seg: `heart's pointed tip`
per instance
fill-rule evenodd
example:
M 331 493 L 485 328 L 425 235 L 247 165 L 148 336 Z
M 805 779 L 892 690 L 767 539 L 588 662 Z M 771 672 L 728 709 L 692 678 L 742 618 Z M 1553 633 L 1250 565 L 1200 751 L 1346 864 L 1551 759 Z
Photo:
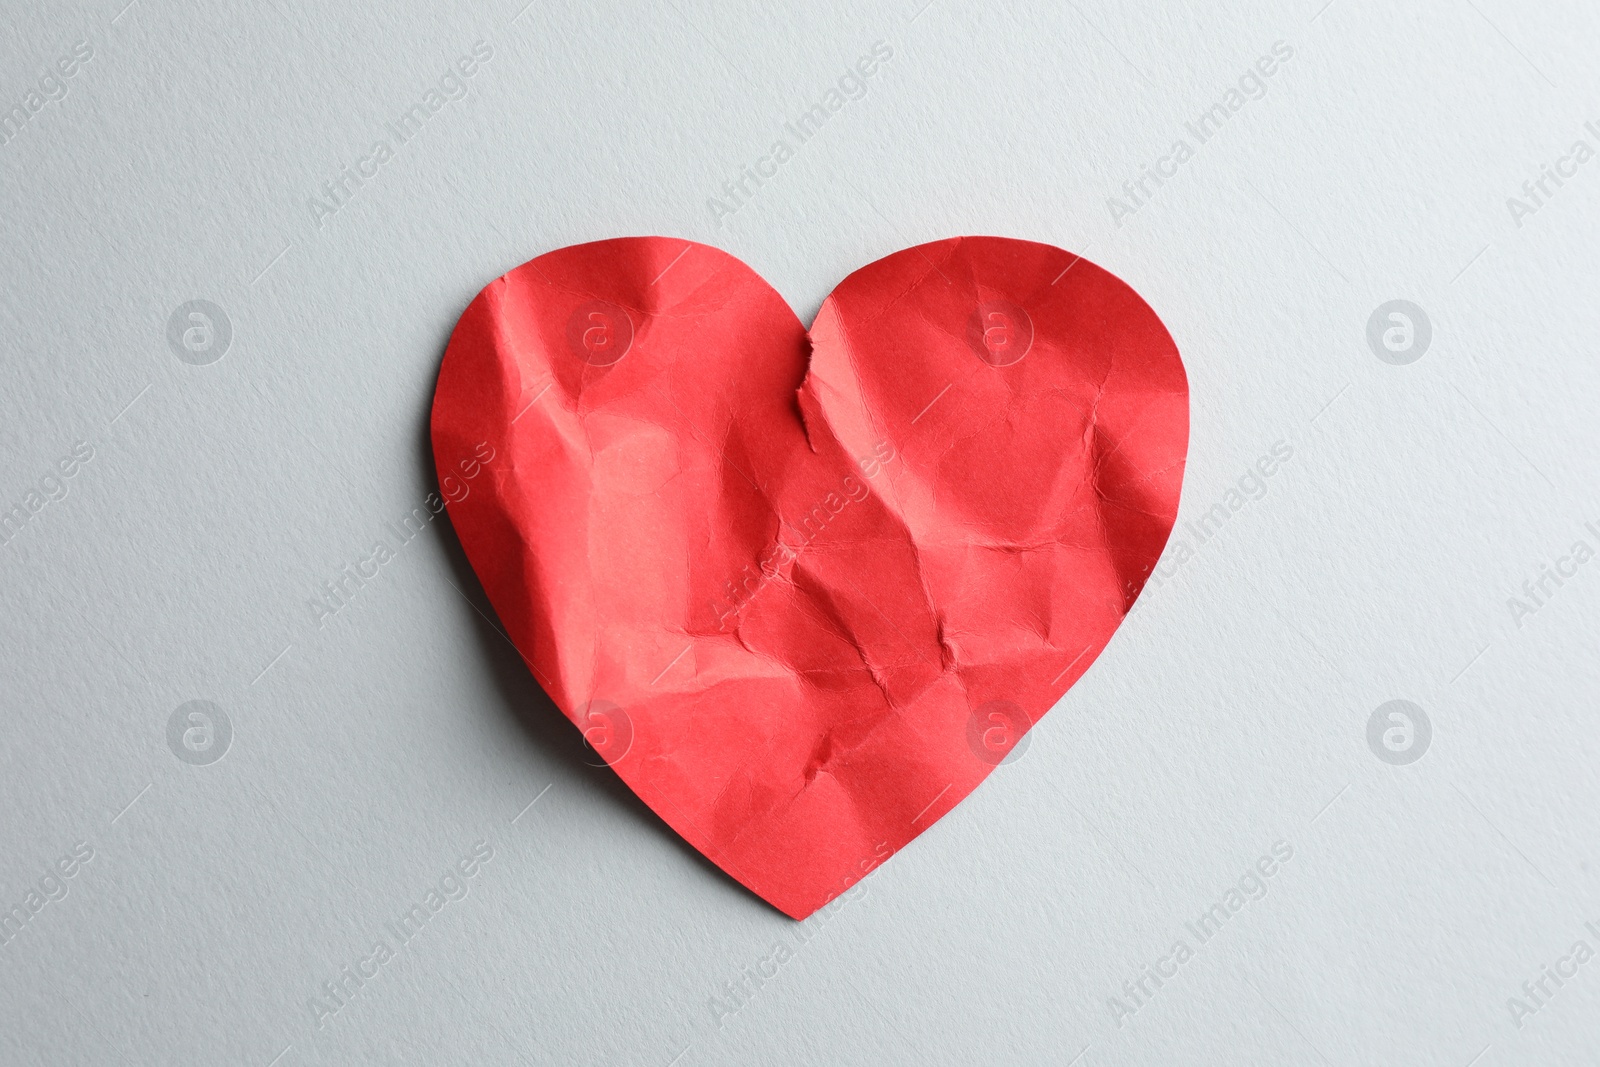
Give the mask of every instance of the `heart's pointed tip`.
M 796 922 L 804 922 L 830 905 L 843 894 L 838 894 L 822 899 L 795 900 L 792 894 L 781 900 L 774 896 L 757 893 L 763 900 L 776 910 L 788 918 Z

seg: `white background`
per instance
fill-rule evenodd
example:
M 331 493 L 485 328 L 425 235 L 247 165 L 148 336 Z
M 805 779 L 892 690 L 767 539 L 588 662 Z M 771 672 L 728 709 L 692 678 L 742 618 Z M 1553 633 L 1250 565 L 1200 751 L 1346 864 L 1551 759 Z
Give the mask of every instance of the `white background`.
M 1517 1020 L 1507 1003 L 1600 921 L 1594 730 L 1600 563 L 1589 563 L 1520 619 L 1507 603 L 1600 520 L 1595 419 L 1600 162 L 1589 162 L 1518 226 L 1505 202 L 1600 119 L 1600 14 L 1581 2 L 1309 0 L 1151 7 L 1097 0 L 994 6 L 962 0 L 796 4 L 786 14 L 713 0 L 646 4 L 134 0 L 9 5 L 0 42 L 0 106 L 10 107 L 80 38 L 95 53 L 0 151 L 1 508 L 20 503 L 78 440 L 95 454 L 1 551 L 0 904 L 9 909 L 80 840 L 95 854 L 0 952 L 0 1063 L 389 1063 L 802 1064 L 1549 1064 L 1589 1062 L 1600 1050 L 1600 959 Z M 909 244 L 969 233 L 1031 238 L 1085 253 L 1135 286 L 1177 338 L 1192 386 L 1192 440 L 1177 539 L 1279 440 L 1294 450 L 1266 487 L 1152 588 L 1097 664 L 1034 731 L 1027 752 L 865 882 L 864 895 L 799 928 L 702 861 L 584 752 L 497 632 L 447 521 L 436 521 L 321 629 L 306 602 L 434 488 L 425 422 L 447 333 L 475 291 L 515 264 L 566 244 L 634 233 L 688 237 L 722 246 L 764 275 L 807 321 L 845 273 Z M 317 226 L 307 202 L 481 38 L 494 56 L 351 200 Z M 880 39 L 894 56 L 751 200 L 717 226 L 707 203 Z M 468 886 L 331 1018 L 307 1005 L 480 839 L 495 850 Z M 1252 99 L 1120 226 L 1107 205 L 1279 40 L 1294 51 Z M 192 298 L 219 304 L 234 333 L 221 361 L 194 367 L 168 345 L 167 317 Z M 1421 305 L 1434 334 L 1421 360 L 1391 366 L 1367 344 L 1368 316 L 1397 297 Z M 1368 749 L 1367 719 L 1392 698 L 1416 702 L 1434 731 L 1421 760 L 1392 766 Z M 168 717 L 195 698 L 223 708 L 234 734 L 220 762 L 182 763 L 166 743 Z M 1294 858 L 1204 946 L 1185 930 L 1279 840 Z M 1195 955 L 1126 1018 L 1108 1004 L 1182 937 Z M 732 1015 L 712 1002 L 778 943 L 794 955 Z

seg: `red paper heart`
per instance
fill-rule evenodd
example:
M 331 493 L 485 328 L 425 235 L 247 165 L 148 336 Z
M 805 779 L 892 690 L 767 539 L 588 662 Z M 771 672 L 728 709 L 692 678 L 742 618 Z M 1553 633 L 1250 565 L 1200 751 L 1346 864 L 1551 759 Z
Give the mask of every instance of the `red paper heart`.
M 685 839 L 754 892 L 797 919 L 825 904 L 959 803 L 1089 666 L 1127 613 L 1163 548 L 1176 515 L 1187 441 L 1187 380 L 1176 347 L 1153 311 L 1121 280 L 1077 256 L 1046 244 L 967 236 L 905 249 L 851 274 L 824 303 L 809 334 L 778 293 L 745 264 L 710 246 L 668 238 L 624 238 L 565 248 L 534 259 L 489 284 L 462 314 L 443 361 L 431 420 L 435 457 L 454 527 L 496 610 L 539 682 L 633 790 Z M 481 463 L 484 472 L 458 500 L 450 485 Z

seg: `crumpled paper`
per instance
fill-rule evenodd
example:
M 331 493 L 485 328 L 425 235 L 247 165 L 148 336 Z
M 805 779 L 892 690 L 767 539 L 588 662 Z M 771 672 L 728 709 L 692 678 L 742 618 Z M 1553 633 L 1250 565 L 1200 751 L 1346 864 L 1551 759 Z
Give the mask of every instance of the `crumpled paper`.
M 542 255 L 488 284 L 460 318 L 442 365 L 431 419 L 440 476 L 487 443 L 497 457 L 474 492 L 448 506 L 455 531 L 507 631 L 547 693 L 629 786 L 686 840 L 755 893 L 798 920 L 834 898 L 954 808 L 1090 666 L 1131 607 L 1164 546 L 1177 512 L 1187 441 L 1187 382 L 1177 348 L 1155 314 L 1124 282 L 1076 255 L 1045 244 L 990 237 L 955 238 L 905 249 L 852 273 L 825 301 L 809 334 L 780 295 L 744 264 L 712 246 L 650 236 L 582 244 Z

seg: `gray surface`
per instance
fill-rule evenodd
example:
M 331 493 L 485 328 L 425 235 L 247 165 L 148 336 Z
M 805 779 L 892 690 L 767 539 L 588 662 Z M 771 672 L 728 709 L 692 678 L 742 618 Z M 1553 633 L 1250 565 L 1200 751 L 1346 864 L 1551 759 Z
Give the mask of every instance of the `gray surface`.
M 1003 13 L 965 1 L 798 5 L 785 15 L 692 0 L 601 11 L 579 3 L 175 3 L 14 3 L 0 45 L 0 101 L 14 101 L 80 38 L 94 54 L 0 151 L 3 507 L 20 502 L 80 440 L 94 453 L 0 550 L 4 692 L 0 902 L 60 889 L 0 952 L 0 1063 L 38 1063 L 811 1063 L 1358 1064 L 1579 1063 L 1600 1050 L 1600 962 L 1587 962 L 1529 1014 L 1507 1006 L 1600 920 L 1595 824 L 1597 562 L 1517 613 L 1508 602 L 1579 539 L 1600 548 L 1595 420 L 1600 160 L 1515 218 L 1506 201 L 1600 118 L 1593 7 L 1484 1 L 1199 4 L 1187 10 L 1044 2 Z M 424 423 L 447 331 L 481 285 L 526 258 L 574 242 L 644 232 L 715 242 L 757 268 L 808 318 L 849 270 L 914 242 L 973 232 L 1041 239 L 1083 252 L 1129 281 L 1162 315 L 1187 359 L 1194 428 L 1180 527 L 1159 584 L 1018 758 L 827 915 L 797 927 L 708 867 L 583 753 L 477 608 L 484 601 L 445 522 L 434 523 L 320 629 L 307 602 L 433 488 Z M 894 57 L 739 210 L 715 224 L 707 202 L 880 38 Z M 451 101 L 319 227 L 307 203 L 480 38 L 494 50 Z M 1280 39 L 1294 55 L 1119 226 L 1107 204 Z M 1433 334 L 1422 359 L 1368 347 L 1368 317 L 1396 298 L 1423 308 Z M 403 948 L 386 927 L 482 841 L 494 853 Z M 1368 748 L 1368 719 L 1390 700 L 1412 701 L 1432 725 L 1421 760 Z M 1294 854 L 1204 945 L 1186 928 L 1282 840 Z M 168 318 L 191 299 L 220 306 L 233 333 L 218 361 L 172 344 Z M 1122 1019 L 1109 1004 L 1182 938 L 1193 954 Z M 330 1019 L 307 1001 L 358 963 L 377 973 Z M 792 952 L 736 1013 L 727 987 L 778 945 Z M 1187 531 L 1242 478 L 1255 493 L 1204 542 Z M 1280 440 L 1294 455 L 1256 488 L 1247 471 Z M 81 841 L 94 855 L 59 884 L 44 875 Z M 395 958 L 362 965 L 382 939 Z

